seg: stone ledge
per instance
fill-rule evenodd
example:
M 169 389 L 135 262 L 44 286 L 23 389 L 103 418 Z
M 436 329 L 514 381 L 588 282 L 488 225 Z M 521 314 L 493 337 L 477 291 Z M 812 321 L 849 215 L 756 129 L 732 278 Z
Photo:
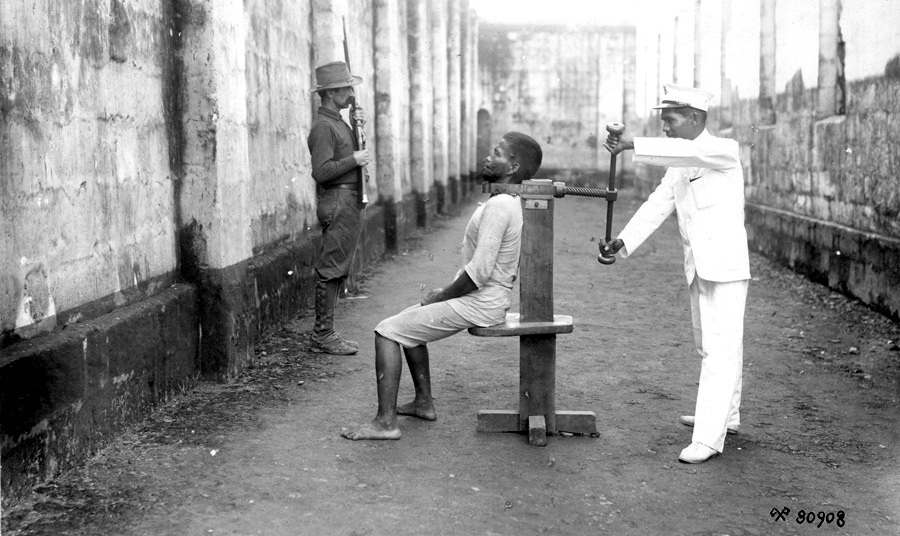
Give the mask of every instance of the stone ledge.
M 868 306 L 896 321 L 900 321 L 900 239 L 864 232 L 829 222 L 765 206 L 747 203 L 746 208 L 746 220 L 751 248 L 765 256 L 783 263 L 813 280 L 857 299 Z
M 321 232 L 317 229 L 297 240 L 281 244 L 227 267 L 218 269 L 205 268 L 197 270 L 192 276 L 199 292 L 199 320 L 203 334 L 201 352 L 201 372 L 204 379 L 215 381 L 228 381 L 240 373 L 254 357 L 254 345 L 264 331 L 276 327 L 302 313 L 313 304 L 315 282 L 314 265 L 321 241 Z M 363 233 L 359 240 L 351 277 L 347 282 L 348 288 L 355 289 L 358 282 L 351 278 L 385 253 L 385 211 L 382 206 L 370 204 L 366 209 Z
M 128 426 L 146 416 L 152 407 L 193 385 L 199 371 L 196 287 L 177 283 L 154 296 L 86 322 L 70 325 L 66 329 L 17 344 L 5 350 L 0 362 L 0 404 L 2 408 L 2 492 L 4 503 L 32 485 L 78 465 Z

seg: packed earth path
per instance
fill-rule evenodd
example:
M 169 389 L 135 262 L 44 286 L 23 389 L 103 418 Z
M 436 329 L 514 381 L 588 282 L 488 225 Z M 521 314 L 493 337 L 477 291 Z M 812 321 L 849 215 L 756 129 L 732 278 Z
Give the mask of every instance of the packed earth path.
M 693 413 L 700 361 L 693 349 L 688 295 L 676 222 L 670 218 L 633 256 L 606 267 L 596 261 L 606 204 L 594 199 L 566 197 L 555 201 L 555 313 L 574 316 L 575 330 L 557 338 L 556 409 L 596 412 L 597 436 L 550 435 L 547 447 L 529 446 L 524 434 L 475 432 L 475 414 L 480 409 L 518 409 L 518 339 L 479 338 L 463 333 L 430 346 L 437 422 L 400 417 L 401 440 L 352 442 L 339 436 L 341 427 L 371 419 L 376 407 L 372 327 L 380 320 L 419 300 L 423 290 L 448 284 L 457 267 L 459 243 L 474 201 L 437 220 L 430 231 L 405 238 L 400 251 L 360 277 L 361 292 L 339 303 L 337 325 L 344 336 L 361 342 L 358 355 L 341 358 L 307 351 L 312 318 L 304 315 L 267 334 L 257 347 L 253 366 L 230 384 L 203 383 L 154 411 L 146 421 L 126 432 L 81 468 L 36 488 L 29 498 L 3 509 L 2 534 L 13 535 L 417 535 L 900 535 L 900 326 L 865 307 L 754 254 L 745 322 L 744 389 L 740 434 L 727 436 L 724 454 L 696 466 L 677 462 L 678 452 L 690 442 L 691 432 L 677 417 Z M 640 202 L 624 191 L 616 205 L 616 229 L 621 228 Z M 413 386 L 404 367 L 399 402 L 410 400 Z

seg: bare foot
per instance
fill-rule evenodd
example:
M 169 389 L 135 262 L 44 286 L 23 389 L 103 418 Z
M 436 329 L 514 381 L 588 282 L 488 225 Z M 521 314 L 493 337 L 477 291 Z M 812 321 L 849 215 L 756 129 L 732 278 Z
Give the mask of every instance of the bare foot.
M 411 416 L 430 421 L 436 421 L 436 412 L 432 403 L 430 402 L 418 402 L 414 399 L 412 402 L 398 406 L 396 412 L 399 415 L 404 415 Z
M 392 427 L 385 426 L 375 421 L 372 421 L 364 425 L 352 428 L 345 427 L 341 429 L 341 436 L 351 440 L 364 440 L 368 439 L 375 440 L 396 440 L 401 438 L 401 430 L 395 425 Z

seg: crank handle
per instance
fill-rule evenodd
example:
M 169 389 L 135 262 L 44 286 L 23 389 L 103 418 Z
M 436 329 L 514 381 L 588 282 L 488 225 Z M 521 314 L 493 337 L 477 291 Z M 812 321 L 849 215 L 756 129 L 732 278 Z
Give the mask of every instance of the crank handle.
M 609 265 L 614 264 L 616 260 L 615 253 L 625 245 L 618 239 L 611 241 L 607 241 L 606 243 L 599 246 L 600 253 L 598 256 L 598 262 L 605 265 Z

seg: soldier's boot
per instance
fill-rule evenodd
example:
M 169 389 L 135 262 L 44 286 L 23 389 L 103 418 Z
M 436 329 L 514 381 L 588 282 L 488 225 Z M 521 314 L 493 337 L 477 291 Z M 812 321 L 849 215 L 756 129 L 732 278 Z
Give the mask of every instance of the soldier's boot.
M 339 298 L 344 280 L 339 280 L 336 284 L 335 290 L 333 296 L 334 303 L 333 310 L 336 309 Z M 345 344 L 354 348 L 358 349 L 359 345 L 357 341 L 352 340 L 343 338 L 336 330 L 332 330 Z
M 359 346 L 352 346 L 338 335 L 333 328 L 334 314 L 341 282 L 337 281 L 325 281 L 317 280 L 315 294 L 315 303 L 316 317 L 313 334 L 310 339 L 310 350 L 318 353 L 322 352 L 334 355 L 351 355 L 357 353 Z

